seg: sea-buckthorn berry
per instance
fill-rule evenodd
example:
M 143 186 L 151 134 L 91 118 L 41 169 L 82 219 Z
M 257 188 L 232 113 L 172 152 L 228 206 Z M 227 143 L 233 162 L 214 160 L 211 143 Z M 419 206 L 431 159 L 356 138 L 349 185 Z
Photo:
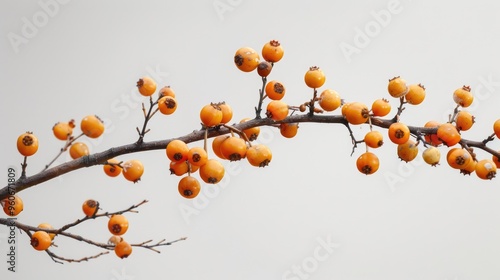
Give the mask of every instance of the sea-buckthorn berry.
M 166 154 L 169 160 L 177 162 L 184 161 L 186 161 L 188 156 L 189 151 L 189 147 L 188 146 L 184 141 L 176 139 L 174 139 L 167 144 L 166 150 Z
M 311 88 L 320 88 L 325 83 L 326 79 L 326 77 L 324 73 L 320 68 L 316 66 L 311 66 L 304 76 L 304 80 L 307 86 Z
M 470 175 L 470 174 L 475 172 L 476 167 L 477 163 L 475 160 L 471 160 L 466 166 L 461 169 L 460 168 L 460 173 L 464 175 Z
M 133 250 L 131 245 L 127 242 L 123 240 L 122 241 L 115 245 L 114 251 L 117 256 L 122 259 L 129 257 L 131 255 L 132 251 Z
M 319 106 L 324 110 L 330 112 L 335 110 L 341 106 L 342 101 L 340 95 L 334 90 L 330 89 L 326 89 L 321 92 L 318 101 Z
M 422 84 L 410 84 L 408 92 L 404 97 L 407 103 L 414 105 L 418 105 L 424 101 L 426 95 L 425 88 Z
M 169 167 L 170 173 L 171 175 L 174 174 L 177 176 L 181 176 L 187 173 L 188 173 L 190 165 L 187 161 L 183 161 L 179 162 L 171 161 Z
M 461 140 L 461 136 L 457 129 L 453 124 L 449 123 L 445 123 L 438 126 L 437 133 L 436 133 L 439 140 L 443 142 L 446 146 L 450 147 L 455 145 L 456 144 Z
M 298 131 L 299 126 L 298 123 L 281 123 L 279 127 L 280 129 L 280 134 L 285 137 L 287 138 L 291 138 L 295 137 Z
M 248 47 L 244 47 L 237 50 L 234 56 L 234 62 L 237 68 L 242 71 L 245 72 L 250 72 L 256 69 L 259 64 L 260 60 L 260 58 L 258 54 L 254 49 Z
M 497 138 L 500 138 L 500 119 L 498 119 L 494 122 L 493 126 L 493 130 Z
M 364 139 L 365 144 L 369 147 L 372 148 L 378 148 L 382 146 L 384 142 L 383 141 L 383 137 L 382 133 L 378 131 L 373 130 L 365 134 Z
M 418 154 L 419 149 L 418 151 L 417 143 L 411 139 L 409 139 L 406 143 L 400 144 L 399 144 L 397 148 L 397 152 L 398 156 L 402 161 L 409 162 L 416 158 Z
M 208 159 L 208 157 L 207 153 L 204 148 L 200 147 L 191 147 L 189 151 L 187 157 L 187 159 L 191 165 L 200 166 L 204 165 Z
M 492 155 L 492 160 L 495 164 L 497 167 L 498 168 L 500 168 L 500 158 L 499 158 L 494 155 Z M 500 151 L 498 151 L 499 152 L 500 154 Z
M 73 132 L 73 128 L 75 127 L 74 120 L 72 120 L 68 122 L 59 122 L 54 125 L 52 129 L 55 137 L 60 140 L 66 140 L 71 137 L 71 136 Z
M 85 201 L 82 206 L 82 210 L 86 217 L 92 217 L 97 214 L 99 207 L 99 202 L 96 202 L 98 201 L 91 199 L 89 199 Z
M 280 121 L 284 119 L 288 116 L 288 113 L 289 109 L 287 104 L 281 101 L 277 100 L 272 100 L 272 101 L 268 103 L 267 107 L 266 116 L 276 121 Z
M 247 149 L 246 141 L 239 137 L 234 136 L 226 139 L 226 140 L 221 143 L 220 147 L 220 151 L 223 156 L 227 159 L 231 161 L 238 161 L 245 157 Z
M 357 125 L 362 124 L 367 122 L 369 117 L 369 111 L 368 107 L 364 104 L 359 102 L 353 102 L 349 104 L 349 105 L 344 111 L 344 116 L 349 123 L 355 125 Z
M 466 166 L 467 166 L 470 161 L 473 160 L 471 154 L 466 150 L 462 148 L 453 148 L 448 151 L 447 156 L 447 161 L 450 167 L 454 168 L 455 169 L 462 169 Z
M 286 90 L 284 86 L 281 82 L 274 80 L 269 82 L 268 82 L 265 87 L 265 92 L 268 98 L 272 100 L 280 100 L 284 97 Z
M 160 98 L 165 96 L 169 96 L 173 98 L 176 98 L 175 92 L 173 90 L 170 86 L 165 86 L 161 88 L 158 93 L 159 97 Z
M 388 100 L 384 98 L 380 99 L 378 99 L 373 102 L 372 105 L 371 110 L 373 114 L 373 116 L 379 117 L 383 117 L 389 114 L 391 110 L 391 106 Z
M 430 147 L 426 148 L 422 154 L 422 157 L 426 163 L 432 166 L 435 166 L 439 164 L 441 154 L 438 148 L 434 146 L 428 146 Z
M 108 221 L 108 229 L 112 235 L 122 235 L 126 233 L 128 229 L 129 225 L 128 219 L 123 215 L 119 214 L 114 214 L 116 215 L 112 215 Z
M 271 40 L 265 44 L 264 45 L 261 52 L 262 54 L 263 59 L 269 62 L 274 63 L 275 63 L 281 60 L 284 54 L 284 52 L 283 48 L 279 42 L 279 41 L 275 40 Z
M 20 154 L 24 156 L 31 156 L 37 152 L 39 145 L 38 140 L 36 136 L 30 132 L 27 132 L 20 135 L 17 140 L 17 148 Z
M 51 230 L 55 229 L 50 224 L 46 223 L 42 223 L 38 225 L 38 228 L 43 229 Z M 51 239 L 52 240 L 53 240 L 56 234 L 54 233 L 48 233 Z
M 484 159 L 479 161 L 478 161 L 475 168 L 475 172 L 478 177 L 485 180 L 490 180 L 496 177 L 497 168 L 495 164 L 492 160 L 488 159 Z
M 24 208 L 24 204 L 22 200 L 19 196 L 15 195 L 11 195 L 1 201 L 0 203 L 3 208 L 4 213 L 9 216 L 16 216 L 20 214 L 23 210 Z
M 216 104 L 212 103 L 204 106 L 200 111 L 200 119 L 204 126 L 208 127 L 212 127 L 220 124 L 222 120 L 223 116 L 223 114 L 221 108 Z
M 249 163 L 253 166 L 259 167 L 263 167 L 267 166 L 270 162 L 272 158 L 272 154 L 270 149 L 266 146 L 262 144 L 258 144 L 252 146 L 248 148 L 247 153 L 247 159 Z
M 433 133 L 435 134 L 425 134 L 424 138 L 426 142 L 431 144 L 432 145 L 437 147 L 438 146 L 442 144 L 442 141 L 439 140 L 437 134 Z M 425 123 L 424 127 L 427 128 L 437 128 L 440 124 L 439 122 L 435 121 L 429 121 Z
M 244 129 L 243 132 L 247 137 L 250 140 L 248 141 L 253 141 L 257 139 L 260 133 L 260 127 L 251 127 L 253 128 Z M 248 118 L 245 118 L 241 120 L 240 123 L 243 123 L 252 119 Z
M 455 121 L 456 124 L 456 128 L 460 131 L 466 131 L 470 129 L 473 125 L 475 122 L 475 118 L 470 112 L 464 111 L 462 110 L 457 113 Z
M 123 163 L 123 165 L 122 174 L 126 180 L 136 183 L 141 180 L 140 179 L 144 172 L 144 166 L 141 161 L 137 160 L 130 160 Z
M 214 184 L 215 184 L 221 181 L 225 173 L 225 171 L 224 167 L 218 160 L 212 159 L 208 159 L 206 163 L 202 166 L 200 167 L 199 172 L 200 176 L 205 183 Z
M 408 126 L 403 123 L 399 122 L 397 122 L 391 124 L 388 129 L 388 134 L 389 138 L 393 143 L 398 144 L 403 144 L 407 142 L 410 136 L 410 131 L 408 127 Z
M 199 181 L 194 177 L 190 176 L 185 176 L 179 181 L 178 186 L 178 190 L 181 196 L 185 198 L 191 199 L 196 197 L 199 193 L 201 188 Z
M 212 149 L 216 156 L 222 159 L 226 159 L 220 150 L 221 145 L 226 139 L 230 137 L 231 136 L 225 135 L 221 135 L 216 137 L 215 137 L 212 143 Z
M 356 164 L 358 171 L 366 175 L 369 175 L 375 173 L 379 168 L 379 160 L 377 156 L 373 153 L 369 152 L 366 152 L 361 155 L 357 158 Z
M 39 251 L 43 251 L 47 249 L 51 246 L 52 240 L 47 232 L 43 231 L 36 231 L 34 234 L 33 232 L 30 242 L 33 248 Z
M 408 93 L 409 89 L 407 85 L 405 80 L 398 76 L 389 80 L 388 87 L 388 91 L 391 96 L 395 98 L 399 98 L 404 96 Z
M 170 115 L 172 114 L 176 111 L 177 107 L 177 101 L 174 97 L 168 96 L 162 96 L 158 101 L 158 108 L 161 113 L 165 115 Z
M 468 86 L 464 86 L 455 90 L 453 94 L 453 99 L 457 105 L 459 105 L 465 108 L 470 106 L 472 103 L 474 99 L 474 97 L 471 92 L 471 88 Z
M 82 131 L 87 137 L 92 138 L 97 138 L 102 135 L 105 129 L 103 121 L 97 116 L 95 115 L 88 115 L 81 120 L 80 127 Z
M 77 159 L 81 157 L 89 155 L 90 153 L 88 146 L 85 143 L 81 142 L 74 142 L 71 146 L 69 150 L 69 153 L 72 159 Z
M 261 61 L 258 66 L 257 68 L 257 72 L 259 76 L 263 77 L 267 77 L 271 72 L 273 67 L 271 63 L 266 61 Z
M 110 164 L 104 164 L 103 167 L 105 174 L 111 177 L 116 177 L 121 174 L 122 170 L 122 169 L 119 165 L 120 161 L 117 161 L 119 160 L 113 158 L 108 160 L 108 161 L 106 162 Z
M 229 122 L 232 119 L 233 115 L 233 111 L 231 107 L 226 103 L 225 102 L 221 102 L 217 104 L 221 110 L 222 114 L 222 118 L 220 122 L 221 124 L 225 124 Z
M 151 78 L 146 76 L 141 78 L 137 81 L 137 85 L 139 93 L 144 96 L 151 96 L 156 91 L 157 85 L 155 81 Z

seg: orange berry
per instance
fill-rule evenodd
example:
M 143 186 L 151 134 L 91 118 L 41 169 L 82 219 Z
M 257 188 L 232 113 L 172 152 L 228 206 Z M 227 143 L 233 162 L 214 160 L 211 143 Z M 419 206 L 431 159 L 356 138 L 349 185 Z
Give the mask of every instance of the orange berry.
M 500 159 L 494 155 L 492 155 L 492 160 L 495 164 L 497 167 L 498 168 L 500 168 Z M 499 152 L 500 154 L 500 151 Z
M 470 161 L 473 160 L 471 155 L 467 150 L 460 148 L 453 148 L 448 151 L 447 156 L 447 161 L 450 167 L 454 168 L 455 169 L 462 169 L 469 164 Z
M 477 164 L 478 163 L 474 160 L 470 160 L 468 164 L 461 169 L 460 168 L 460 173 L 465 175 L 469 175 L 474 172 L 475 172 Z
M 33 247 L 35 249 L 39 251 L 43 251 L 47 249 L 51 246 L 52 240 L 50 236 L 47 232 L 43 231 L 35 231 L 37 232 L 33 233 L 31 238 L 30 243 Z
M 410 104 L 415 105 L 422 103 L 425 98 L 426 94 L 424 85 L 418 84 L 413 84 L 409 86 L 409 88 L 408 93 L 404 96 L 406 101 Z
M 119 163 L 119 161 L 113 158 L 114 159 L 110 159 L 106 162 L 113 164 L 107 164 L 103 165 L 103 169 L 106 175 L 110 176 L 111 177 L 115 177 L 121 174 L 122 170 L 122 168 L 118 165 Z
M 366 175 L 369 175 L 374 173 L 378 170 L 379 166 L 379 160 L 377 156 L 373 153 L 369 152 L 366 152 L 361 155 L 357 158 L 356 164 L 358 171 Z
M 365 134 L 364 139 L 365 144 L 369 147 L 373 148 L 377 148 L 382 146 L 384 142 L 383 141 L 383 134 L 378 131 L 373 130 Z
M 464 87 L 455 90 L 453 94 L 453 99 L 457 105 L 459 105 L 465 108 L 465 107 L 469 107 L 472 103 L 474 99 L 474 97 L 471 92 L 470 93 L 471 89 L 469 86 L 462 86 Z
M 38 145 L 38 140 L 36 136 L 30 132 L 27 132 L 20 135 L 17 140 L 17 148 L 20 154 L 24 156 L 30 156 L 36 153 L 38 149 L 39 143 Z
M 208 156 L 206 151 L 201 147 L 192 147 L 194 148 L 190 148 L 189 153 L 188 151 L 187 159 L 191 165 L 200 166 L 204 165 L 208 159 Z
M 231 136 L 225 135 L 221 135 L 216 137 L 215 137 L 212 143 L 212 149 L 213 151 L 216 155 L 217 156 L 222 159 L 226 159 L 222 153 L 220 148 L 222 143 Z
M 258 144 L 252 146 L 248 148 L 247 155 L 247 159 L 249 163 L 253 166 L 259 167 L 263 167 L 267 166 L 270 162 L 272 158 L 272 154 L 270 149 L 266 146 L 262 144 Z
M 386 99 L 377 99 L 372 103 L 372 107 L 371 110 L 374 116 L 381 117 L 383 117 L 389 114 L 391 110 L 391 106 L 388 100 Z
M 229 122 L 232 118 L 233 114 L 232 108 L 227 104 L 224 102 L 220 102 L 222 103 L 218 103 L 218 105 L 221 110 L 222 114 L 222 118 L 220 122 L 221 124 L 225 124 Z
M 287 138 L 291 138 L 295 137 L 298 131 L 299 126 L 298 123 L 281 123 L 280 126 L 280 134 L 285 137 Z
M 275 40 L 270 40 L 272 41 L 268 42 L 263 46 L 262 51 L 262 57 L 267 61 L 273 63 L 277 62 L 281 60 L 284 54 L 284 50 L 279 42 Z
M 281 101 L 277 100 L 272 100 L 272 101 L 268 103 L 267 108 L 266 114 L 268 118 L 271 118 L 276 121 L 280 121 L 284 119 L 288 116 L 288 105 L 285 103 Z
M 128 229 L 129 225 L 128 219 L 123 215 L 119 214 L 114 214 L 116 215 L 112 215 L 108 221 L 108 228 L 112 235 L 122 235 L 126 233 Z
M 409 162 L 416 158 L 418 154 L 418 148 L 416 142 L 411 139 L 409 139 L 406 143 L 400 144 L 398 145 L 397 150 L 398 157 L 402 160 L 406 162 Z
M 275 80 L 268 82 L 265 87 L 265 92 L 267 96 L 268 97 L 273 100 L 280 100 L 284 97 L 286 90 L 283 84 Z
M 442 141 L 439 140 L 437 134 L 426 134 L 424 137 L 426 142 L 429 143 L 434 146 L 438 146 L 442 144 Z M 433 121 L 428 121 L 424 126 L 424 127 L 429 128 L 437 128 L 440 124 L 439 122 Z
M 261 61 L 258 66 L 257 69 L 257 73 L 258 71 L 259 76 L 263 77 L 267 77 L 271 72 L 273 67 L 271 63 L 266 61 Z
M 426 148 L 422 154 L 422 156 L 425 162 L 430 165 L 433 166 L 437 166 L 435 165 L 439 164 L 440 158 L 440 154 L 441 156 L 439 149 L 434 146 L 429 146 L 431 147 Z
M 450 123 L 440 124 L 437 130 L 437 135 L 438 139 L 444 143 L 445 145 L 450 147 L 455 145 L 456 144 L 461 140 L 461 136 L 457 129 L 453 124 Z
M 237 68 L 242 71 L 245 72 L 250 72 L 256 69 L 259 64 L 260 60 L 260 58 L 258 54 L 254 49 L 248 47 L 244 47 L 237 50 L 234 56 L 234 62 Z
M 151 96 L 156 91 L 157 85 L 155 81 L 151 78 L 146 76 L 147 77 L 143 77 L 138 80 L 137 85 L 139 91 L 141 95 L 146 96 Z
M 188 145 L 183 141 L 182 140 L 174 139 L 167 144 L 166 150 L 166 154 L 168 158 L 172 161 L 177 162 L 186 161 L 188 157 L 189 149 Z
M 123 167 L 122 174 L 126 180 L 131 181 L 135 183 L 139 181 L 144 172 L 144 167 L 141 161 L 137 160 L 129 160 L 122 165 Z
M 122 241 L 115 245 L 115 246 L 114 250 L 116 255 L 121 259 L 126 258 L 131 255 L 132 251 L 133 250 L 131 245 L 127 242 L 122 240 Z
M 85 201 L 82 206 L 82 210 L 87 217 L 92 217 L 97 214 L 97 212 L 99 208 L 99 202 L 96 202 L 98 201 L 91 199 L 89 199 Z
M 42 223 L 38 225 L 38 228 L 43 229 L 53 230 L 54 229 L 50 224 L 46 223 Z M 48 233 L 50 238 L 52 239 L 50 240 L 53 240 L 56 234 L 54 233 Z
M 86 156 L 90 154 L 88 147 L 85 143 L 81 142 L 74 142 L 71 146 L 69 150 L 69 153 L 72 159 L 77 159 L 81 157 Z
M 212 127 L 220 124 L 222 120 L 223 116 L 223 114 L 221 108 L 216 104 L 212 103 L 206 105 L 201 109 L 200 114 L 200 118 L 204 126 L 208 127 Z
M 456 128 L 460 131 L 466 131 L 470 129 L 473 125 L 475 122 L 475 117 L 470 113 L 466 111 L 461 111 L 457 113 L 455 121 L 456 125 Z
M 409 89 L 407 85 L 405 80 L 398 76 L 389 80 L 388 87 L 388 91 L 391 96 L 395 98 L 399 98 L 404 96 L 408 93 Z
M 500 119 L 499 119 L 495 121 L 493 125 L 493 129 L 495 134 L 497 137 L 498 138 L 500 138 Z
M 214 159 L 210 159 L 204 164 L 206 165 L 201 166 L 199 171 L 200 175 L 200 176 L 205 183 L 215 184 L 221 181 L 225 173 L 225 170 L 223 165 L 218 161 Z
M 321 108 L 326 111 L 333 111 L 340 107 L 342 102 L 341 99 L 340 95 L 335 91 L 331 89 L 326 89 L 320 94 L 319 98 L 318 103 Z
M 177 107 L 177 101 L 174 97 L 168 96 L 162 96 L 158 101 L 158 108 L 161 113 L 165 115 L 170 115 L 172 114 L 176 111 Z
M 2 200 L 0 204 L 3 208 L 4 213 L 9 216 L 16 216 L 20 214 L 23 210 L 24 209 L 24 205 L 22 200 L 19 196 L 15 195 L 11 195 L 6 198 Z
M 493 179 L 496 175 L 497 168 L 495 164 L 492 160 L 488 159 L 484 159 L 479 161 L 478 161 L 476 165 L 475 172 L 478 177 L 485 180 L 489 180 Z
M 369 117 L 369 111 L 368 107 L 364 104 L 359 102 L 353 102 L 349 104 L 349 105 L 344 111 L 344 116 L 349 123 L 355 125 L 357 125 L 362 124 L 367 122 Z
M 224 158 L 225 158 L 231 161 L 236 161 L 240 160 L 245 157 L 247 149 L 246 141 L 241 138 L 237 137 L 230 137 L 223 141 L 220 145 L 220 151 Z
M 243 131 L 249 140 L 249 141 L 253 141 L 257 139 L 260 133 L 260 127 L 251 127 L 253 128 L 245 129 Z M 249 118 L 245 118 L 241 120 L 240 123 L 243 123 L 249 120 L 252 120 Z
M 83 133 L 88 137 L 93 138 L 97 138 L 103 134 L 105 128 L 103 122 L 100 118 L 95 115 L 90 115 L 85 117 L 81 120 L 80 127 Z
M 74 123 L 74 119 L 69 122 L 59 122 L 54 125 L 52 129 L 55 137 L 60 140 L 66 140 L 71 136 L 73 132 L 73 128 L 75 127 Z
M 185 198 L 191 199 L 196 197 L 199 193 L 201 188 L 199 181 L 195 178 L 191 176 L 185 176 L 179 181 L 178 186 L 178 190 L 181 195 Z
M 173 98 L 177 97 L 176 96 L 175 93 L 171 88 L 170 86 L 163 86 L 159 91 L 159 96 L 160 98 L 165 96 L 169 96 Z
M 171 174 L 175 174 L 177 176 L 181 176 L 187 173 L 188 173 L 190 165 L 187 161 L 177 162 L 171 161 L 169 167 Z
M 408 127 L 405 124 L 398 122 L 391 124 L 388 129 L 388 134 L 389 138 L 393 143 L 398 144 L 402 144 L 406 143 L 409 139 L 410 135 L 410 131 Z
M 323 72 L 320 68 L 316 66 L 311 66 L 304 76 L 304 80 L 307 86 L 311 88 L 318 88 L 322 86 L 325 82 L 326 78 L 324 73 Z

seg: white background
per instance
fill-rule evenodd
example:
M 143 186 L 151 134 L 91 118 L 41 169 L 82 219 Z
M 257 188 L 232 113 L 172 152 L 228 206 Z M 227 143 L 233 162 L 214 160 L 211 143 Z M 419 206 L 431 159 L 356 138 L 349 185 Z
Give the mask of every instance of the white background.
M 141 98 L 134 85 L 144 74 L 155 78 L 160 86 L 170 85 L 176 93 L 180 107 L 173 116 L 154 116 L 146 141 L 179 137 L 199 128 L 199 108 L 210 102 L 226 101 L 234 110 L 234 122 L 253 116 L 261 80 L 256 73 L 241 73 L 233 64 L 234 51 L 246 45 L 259 51 L 266 41 L 278 39 L 286 50 L 283 60 L 276 64 L 270 78 L 282 81 L 288 89 L 284 101 L 295 106 L 312 97 L 302 78 L 309 66 L 319 65 L 327 75 L 326 87 L 337 90 L 345 100 L 369 103 L 386 96 L 387 79 L 400 75 L 410 83 L 423 83 L 427 89 L 427 98 L 420 106 L 406 108 L 401 121 L 420 126 L 429 120 L 444 121 L 453 108 L 452 92 L 463 85 L 470 85 L 477 98 L 469 109 L 478 118 L 475 127 L 462 136 L 480 141 L 492 132 L 492 123 L 499 117 L 500 72 L 498 54 L 500 47 L 499 3 L 494 1 L 284 1 L 68 1 L 64 3 L 45 0 L 39 1 L 1 1 L 0 66 L 2 136 L 1 161 L 4 170 L 23 161 L 15 147 L 16 136 L 27 130 L 35 132 L 41 144 L 38 153 L 29 159 L 28 174 L 34 174 L 50 161 L 64 143 L 54 138 L 50 129 L 55 122 L 96 114 L 106 121 L 107 131 L 98 141 L 87 141 L 92 153 L 136 141 L 135 127 L 142 125 Z M 356 171 L 355 160 L 365 148 L 361 146 L 350 158 L 351 146 L 347 130 L 340 125 L 301 124 L 297 137 L 285 140 L 274 128 L 263 128 L 261 141 L 273 150 L 273 160 L 268 168 L 254 168 L 244 161 L 226 166 L 226 180 L 220 186 L 205 186 L 199 199 L 190 202 L 177 194 L 178 177 L 170 176 L 164 150 L 122 156 L 120 160 L 139 159 L 146 165 L 142 181 L 135 185 L 121 178 L 107 178 L 99 166 L 70 173 L 20 193 L 26 206 L 18 221 L 33 225 L 46 221 L 58 227 L 82 217 L 81 205 L 86 198 L 98 199 L 105 211 L 121 210 L 144 199 L 150 200 L 137 214 L 129 213 L 130 227 L 124 238 L 132 242 L 189 237 L 186 241 L 161 249 L 161 255 L 138 247 L 128 259 L 120 260 L 112 253 L 87 263 L 56 265 L 45 253 L 33 250 L 26 235 L 18 233 L 17 274 L 7 272 L 7 228 L 0 226 L 0 274 L 2 279 L 31 279 L 42 277 L 85 279 L 399 279 L 455 280 L 500 278 L 500 210 L 498 181 L 481 181 L 474 175 L 465 177 L 445 164 L 433 168 L 424 164 L 419 156 L 415 163 L 400 163 L 391 142 L 375 151 L 382 162 L 378 173 L 367 177 Z M 71 259 L 98 254 L 102 249 L 59 237 L 53 252 Z M 105 243 L 109 236 L 104 218 L 75 227 L 71 232 Z M 350 44 L 358 52 L 345 55 L 340 46 Z M 367 126 L 353 128 L 358 139 L 364 136 Z M 335 248 L 326 252 L 320 240 L 333 242 Z M 25 39 L 18 45 L 11 43 L 12 36 Z M 66 154 L 56 164 L 70 160 Z M 479 158 L 491 157 L 478 150 Z M 381 21 L 375 17 L 390 14 Z M 496 139 L 491 146 L 500 149 Z M 51 3 L 47 11 L 42 3 Z M 36 23 L 33 30 L 25 26 Z M 192 211 L 183 215 L 182 209 Z

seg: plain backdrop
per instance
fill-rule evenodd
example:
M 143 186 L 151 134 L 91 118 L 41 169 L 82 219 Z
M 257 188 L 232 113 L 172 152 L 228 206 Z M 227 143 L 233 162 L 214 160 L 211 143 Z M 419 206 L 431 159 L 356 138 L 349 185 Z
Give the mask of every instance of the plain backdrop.
M 253 116 L 261 83 L 257 73 L 242 73 L 232 63 L 236 49 L 247 46 L 259 51 L 268 40 L 279 40 L 286 51 L 282 61 L 276 64 L 269 78 L 279 80 L 287 87 L 285 102 L 296 106 L 310 99 L 313 91 L 304 85 L 303 76 L 309 66 L 318 65 L 327 75 L 325 87 L 335 89 L 346 100 L 371 104 L 376 98 L 389 98 L 394 110 L 399 104 L 387 94 L 387 80 L 399 75 L 411 83 L 422 83 L 427 89 L 427 99 L 419 106 L 407 106 L 400 121 L 421 126 L 429 120 L 446 121 L 454 106 L 452 91 L 469 84 L 476 98 L 470 109 L 478 121 L 472 129 L 463 133 L 464 138 L 482 140 L 492 133 L 492 122 L 499 118 L 500 72 L 498 54 L 500 39 L 499 1 L 364 0 L 360 1 L 253 1 L 237 0 L 179 1 L 4 1 L 0 2 L 1 166 L 1 178 L 6 186 L 8 166 L 16 166 L 19 175 L 22 158 L 14 147 L 17 136 L 31 130 L 39 137 L 40 151 L 28 160 L 28 175 L 40 172 L 64 144 L 52 135 L 51 127 L 58 121 L 79 120 L 88 114 L 96 114 L 106 122 L 106 133 L 98 140 L 83 139 L 93 153 L 137 141 L 136 127 L 142 125 L 141 103 L 149 101 L 138 94 L 135 84 L 142 75 L 154 78 L 160 86 L 170 85 L 176 91 L 179 107 L 173 116 L 154 115 L 145 141 L 173 138 L 200 129 L 199 110 L 206 103 L 224 101 L 234 109 L 233 123 Z M 189 237 L 185 241 L 161 248 L 161 254 L 137 247 L 128 259 L 121 260 L 112 253 L 87 262 L 56 264 L 44 253 L 33 250 L 26 235 L 17 232 L 17 273 L 7 271 L 7 227 L 0 227 L 0 279 L 54 278 L 123 280 L 140 279 L 226 279 L 459 280 L 500 278 L 500 192 L 498 180 L 482 181 L 473 174 L 465 177 L 449 167 L 443 158 L 448 149 L 440 148 L 443 157 L 439 166 L 429 167 L 419 158 L 408 164 L 397 159 L 396 146 L 388 142 L 375 152 L 382 161 L 378 173 L 367 177 L 356 170 L 355 159 L 365 150 L 361 144 L 351 157 L 352 144 L 347 130 L 340 125 L 302 123 L 295 139 L 284 139 L 274 127 L 262 128 L 261 142 L 273 149 L 273 160 L 267 168 L 252 168 L 247 162 L 225 163 L 226 177 L 219 186 L 204 185 L 199 199 L 186 200 L 177 193 L 178 177 L 169 174 L 168 161 L 163 150 L 124 155 L 120 160 L 139 159 L 146 165 L 142 180 L 137 184 L 104 175 L 100 166 L 77 170 L 19 193 L 26 207 L 18 220 L 33 226 L 46 221 L 57 228 L 82 217 L 81 205 L 88 197 L 98 200 L 105 211 L 117 211 L 148 198 L 149 202 L 138 209 L 139 213 L 127 213 L 131 226 L 124 237 L 131 242 Z M 97 254 L 104 250 L 58 236 L 54 253 L 76 259 Z M 71 232 L 103 243 L 110 237 L 103 218 L 74 227 Z M 357 139 L 361 139 L 369 128 L 365 125 L 352 128 Z M 66 153 L 55 162 L 59 165 L 70 159 Z M 491 156 L 477 149 L 479 159 Z M 497 139 L 490 143 L 497 151 L 500 147 Z M 188 145 L 201 147 L 202 141 Z

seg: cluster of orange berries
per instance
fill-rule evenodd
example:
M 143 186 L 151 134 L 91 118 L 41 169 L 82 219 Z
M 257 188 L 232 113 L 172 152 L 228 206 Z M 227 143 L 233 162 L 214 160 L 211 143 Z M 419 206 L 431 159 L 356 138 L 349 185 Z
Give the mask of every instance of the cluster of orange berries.
M 496 169 L 500 166 L 498 158 L 494 156 L 490 159 L 477 160 L 471 148 L 465 147 L 451 147 L 459 144 L 461 137 L 461 131 L 469 130 L 475 122 L 474 117 L 471 113 L 462 109 L 470 106 L 474 99 L 470 87 L 464 86 L 453 91 L 453 99 L 457 106 L 456 113 L 450 121 L 442 124 L 435 121 L 428 121 L 423 127 L 430 128 L 437 128 L 435 134 L 424 134 L 424 139 L 427 147 L 422 154 L 424 161 L 433 166 L 439 164 L 441 154 L 438 146 L 443 145 L 450 148 L 446 157 L 449 165 L 464 174 L 470 174 L 474 172 L 480 179 L 493 179 L 496 174 Z M 370 117 L 384 117 L 391 111 L 391 107 L 387 99 L 376 99 L 370 109 L 365 104 L 358 102 L 345 103 L 342 107 L 342 114 L 350 124 L 356 125 L 371 122 Z M 397 150 L 398 157 L 406 163 L 416 158 L 419 152 L 418 146 L 420 142 L 410 139 L 411 132 L 408 126 L 398 120 L 388 127 L 388 136 L 391 142 L 398 145 Z M 424 101 L 426 94 L 425 87 L 420 84 L 407 85 L 406 81 L 398 76 L 389 80 L 388 91 L 391 96 L 398 99 L 405 104 L 418 105 Z M 368 148 L 377 148 L 383 145 L 383 135 L 378 131 L 373 130 L 370 125 L 370 131 L 364 135 L 364 142 L 367 146 L 367 151 L 357 158 L 356 164 L 359 171 L 367 175 L 375 173 L 379 167 L 379 161 L 377 156 L 368 150 Z M 495 135 L 500 138 L 500 120 L 496 120 L 493 128 Z

